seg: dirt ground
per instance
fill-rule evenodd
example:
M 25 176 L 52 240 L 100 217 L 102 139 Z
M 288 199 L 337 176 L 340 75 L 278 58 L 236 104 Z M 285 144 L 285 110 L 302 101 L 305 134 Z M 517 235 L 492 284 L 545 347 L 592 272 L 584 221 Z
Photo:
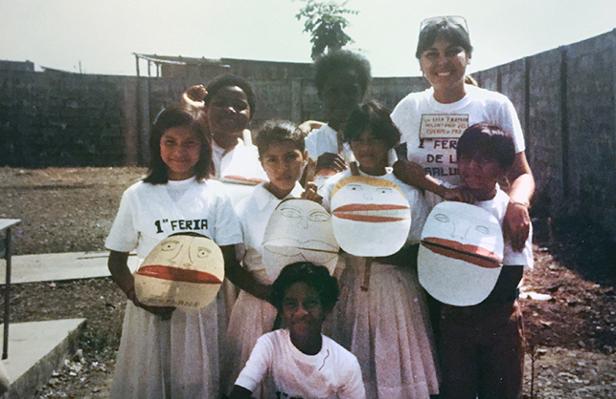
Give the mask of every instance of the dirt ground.
M 602 231 L 573 219 L 553 222 L 551 229 L 543 219 L 536 222 L 535 269 L 525 277 L 524 293 L 531 298 L 522 300 L 528 349 L 525 398 L 616 398 L 616 260 L 616 250 L 605 240 Z M 14 234 L 15 254 L 102 250 L 104 240 L 115 214 L 122 191 L 145 172 L 140 168 L 52 168 L 31 170 L 0 168 L 0 217 L 21 218 L 22 222 Z M 118 346 L 125 299 L 109 278 L 60 282 L 14 285 L 11 295 L 11 322 L 83 317 L 88 321 L 79 343 L 80 350 L 53 375 L 46 386 L 37 393 L 38 398 L 107 398 L 114 366 L 115 352 Z

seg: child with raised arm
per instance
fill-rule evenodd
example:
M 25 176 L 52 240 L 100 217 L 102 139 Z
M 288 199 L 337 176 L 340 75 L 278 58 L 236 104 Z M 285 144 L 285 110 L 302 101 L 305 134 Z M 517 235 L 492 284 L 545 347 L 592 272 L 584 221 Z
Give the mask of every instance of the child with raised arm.
M 336 279 L 330 276 L 327 268 L 307 262 L 298 262 L 285 267 L 272 285 L 272 301 L 281 315 L 285 328 L 268 333 L 259 338 L 246 365 L 238 377 L 230 399 L 250 398 L 253 391 L 264 379 L 271 379 L 276 387 L 275 398 L 317 398 L 364 399 L 365 395 L 360 368 L 356 357 L 334 341 L 321 333 L 322 323 L 337 301 L 339 291 Z
M 268 181 L 255 187 L 251 194 L 237 204 L 236 209 L 242 228 L 244 253 L 242 261 L 244 267 L 258 281 L 269 286 L 272 282 L 267 273 L 267 265 L 262 262 L 263 251 L 262 244 L 267 223 L 277 205 L 286 198 L 299 198 L 304 191 L 298 182 L 306 162 L 303 136 L 290 121 L 267 121 L 258 132 L 256 139 L 260 162 L 268 177 Z M 227 332 L 227 344 L 223 377 L 223 385 L 230 390 L 234 382 L 249 356 L 256 341 L 260 336 L 272 329 L 276 315 L 276 309 L 267 301 L 256 297 L 245 291 L 241 291 L 232 309 Z M 257 389 L 255 396 L 271 397 L 273 393 Z
M 368 88 L 371 79 L 370 65 L 367 59 L 356 53 L 346 50 L 339 50 L 327 54 L 317 59 L 314 65 L 315 69 L 315 82 L 319 97 L 325 110 L 326 124 L 308 134 L 305 140 L 309 158 L 316 163 L 315 173 L 318 185 L 325 181 L 326 177 L 332 175 L 345 169 L 350 153 L 350 149 L 343 139 L 343 130 L 351 111 L 361 103 Z
M 216 398 L 219 394 L 219 330 L 217 300 L 200 310 L 188 311 L 166 307 L 145 306 L 135 296 L 134 278 L 127 264 L 128 253 L 136 249 L 138 258 L 144 259 L 157 243 L 174 233 L 192 232 L 208 236 L 222 248 L 226 263 L 231 266 L 234 259 L 234 245 L 241 242 L 241 231 L 236 216 L 220 182 L 209 180 L 212 156 L 209 137 L 199 124 L 197 114 L 191 109 L 173 106 L 162 111 L 153 124 L 150 142 L 151 160 L 147 176 L 127 189 L 123 194 L 118 212 L 105 243 L 110 252 L 108 263 L 112 278 L 125 293 L 128 299 L 122 330 L 122 335 L 110 397 L 119 399 L 176 397 L 181 398 Z
M 265 180 L 265 174 L 258 160 L 257 150 L 253 144 L 243 140 L 243 133 L 248 127 L 256 111 L 256 95 L 251 84 L 244 78 L 234 75 L 224 74 L 216 77 L 205 86 L 201 85 L 192 86 L 183 93 L 182 102 L 201 111 L 202 122 L 211 135 L 212 141 L 212 158 L 214 165 L 213 176 L 217 178 L 244 179 L 261 181 Z
M 505 240 L 505 249 L 502 269 L 495 287 L 488 297 L 478 305 L 462 307 L 441 304 L 440 316 L 440 350 L 442 370 L 442 398 L 493 398 L 506 399 L 520 398 L 522 394 L 524 344 L 522 314 L 517 302 L 518 288 L 525 267 L 532 268 L 532 230 L 522 251 L 513 251 L 510 241 Z M 510 199 L 497 182 L 505 179 L 514 162 L 515 154 L 513 139 L 497 126 L 485 123 L 479 123 L 466 128 L 457 144 L 457 158 L 462 183 L 459 188 L 469 192 L 475 200 L 474 204 L 492 213 L 502 225 Z

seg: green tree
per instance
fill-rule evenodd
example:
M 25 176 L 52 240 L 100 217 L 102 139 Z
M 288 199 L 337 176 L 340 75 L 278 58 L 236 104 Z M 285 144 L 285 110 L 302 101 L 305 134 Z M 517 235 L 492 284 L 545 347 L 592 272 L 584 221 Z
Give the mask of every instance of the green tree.
M 312 46 L 311 57 L 314 60 L 326 52 L 340 49 L 349 43 L 353 42 L 350 36 L 343 31 L 349 26 L 346 15 L 356 15 L 359 11 L 346 8 L 347 1 L 341 3 L 330 1 L 324 2 L 313 0 L 301 0 L 305 4 L 295 17 L 299 20 L 305 19 L 303 32 L 310 33 Z

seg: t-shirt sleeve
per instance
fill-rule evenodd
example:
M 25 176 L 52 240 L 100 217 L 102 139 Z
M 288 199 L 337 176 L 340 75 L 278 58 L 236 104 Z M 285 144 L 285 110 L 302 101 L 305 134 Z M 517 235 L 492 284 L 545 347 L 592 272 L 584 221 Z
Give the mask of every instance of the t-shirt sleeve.
M 216 214 L 215 235 L 214 240 L 219 246 L 232 245 L 240 243 L 243 241 L 240 223 L 229 198 L 224 192 L 221 192 L 216 205 Z
M 511 101 L 506 96 L 499 109 L 499 113 L 498 118 L 500 127 L 512 135 L 514 144 L 516 154 L 525 151 L 525 142 L 521 125 L 516 111 Z
M 411 107 L 411 101 L 408 96 L 401 100 L 395 107 L 390 115 L 391 119 L 394 124 L 399 130 L 401 134 L 400 140 L 399 144 L 401 144 L 409 142 L 409 135 L 417 133 L 410 130 L 413 130 L 409 127 L 410 123 Z
M 400 130 L 402 112 L 400 108 L 403 108 L 404 100 L 403 98 L 395 107 L 391 113 L 390 116 L 392 120 L 392 121 Z M 401 143 L 404 142 L 402 136 L 401 138 Z
M 120 205 L 108 236 L 105 242 L 105 247 L 110 250 L 120 252 L 129 252 L 137 247 L 139 237 L 139 233 L 135 224 L 135 215 L 136 209 L 134 202 L 135 192 L 129 189 L 124 192 L 121 198 Z
M 318 157 L 316 154 L 317 154 L 317 134 L 316 134 L 318 130 L 314 130 L 308 134 L 304 139 L 305 143 L 305 148 L 308 154 L 309 158 L 316 162 Z
M 348 371 L 344 383 L 338 393 L 338 397 L 341 399 L 365 399 L 365 389 L 359 364 L 356 356 L 351 356 L 346 367 Z
M 271 368 L 273 351 L 273 343 L 269 335 L 264 335 L 258 339 L 250 355 L 250 356 L 234 384 L 253 392 L 260 383 Z

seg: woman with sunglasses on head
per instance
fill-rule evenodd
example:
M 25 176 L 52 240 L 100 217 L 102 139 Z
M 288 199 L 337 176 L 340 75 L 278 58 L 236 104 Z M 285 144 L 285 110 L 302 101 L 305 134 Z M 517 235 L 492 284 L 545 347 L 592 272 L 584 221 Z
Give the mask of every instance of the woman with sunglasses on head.
M 441 200 L 457 200 L 473 203 L 476 199 L 470 191 L 460 187 L 460 178 L 456 155 L 457 142 L 465 129 L 474 124 L 483 122 L 500 126 L 505 133 L 512 137 L 515 149 L 515 159 L 507 174 L 509 182 L 509 201 L 503 223 L 503 230 L 513 249 L 519 251 L 523 249 L 530 229 L 529 203 L 535 189 L 535 182 L 524 152 L 525 146 L 522 130 L 517 114 L 510 100 L 502 94 L 477 87 L 467 80 L 466 70 L 473 51 L 465 18 L 454 16 L 429 18 L 421 22 L 418 44 L 415 55 L 419 61 L 421 70 L 431 87 L 422 92 L 409 94 L 398 103 L 390 117 L 402 133 L 401 143 L 406 143 L 406 159 L 398 161 L 394 166 L 396 176 L 407 183 L 426 190 L 426 197 L 431 207 Z M 428 297 L 430 316 L 435 335 L 439 336 L 440 303 Z
M 472 195 L 468 191 L 450 188 L 460 182 L 456 156 L 457 140 L 466 128 L 478 122 L 484 122 L 501 126 L 505 132 L 513 137 L 516 154 L 514 164 L 508 176 L 510 185 L 508 193 L 511 199 L 505 216 L 504 229 L 514 249 L 521 250 L 529 233 L 530 221 L 528 207 L 535 188 L 535 182 L 524 152 L 525 146 L 522 130 L 517 114 L 510 100 L 502 94 L 484 89 L 465 83 L 466 71 L 473 51 L 465 19 L 458 16 L 432 17 L 422 21 L 416 53 L 423 74 L 432 87 L 424 91 L 409 94 L 398 103 L 392 114 L 392 119 L 402 133 L 401 143 L 406 143 L 408 161 L 396 162 L 395 174 L 407 183 L 424 189 L 431 193 L 426 195 L 432 206 L 442 199 L 473 201 Z

